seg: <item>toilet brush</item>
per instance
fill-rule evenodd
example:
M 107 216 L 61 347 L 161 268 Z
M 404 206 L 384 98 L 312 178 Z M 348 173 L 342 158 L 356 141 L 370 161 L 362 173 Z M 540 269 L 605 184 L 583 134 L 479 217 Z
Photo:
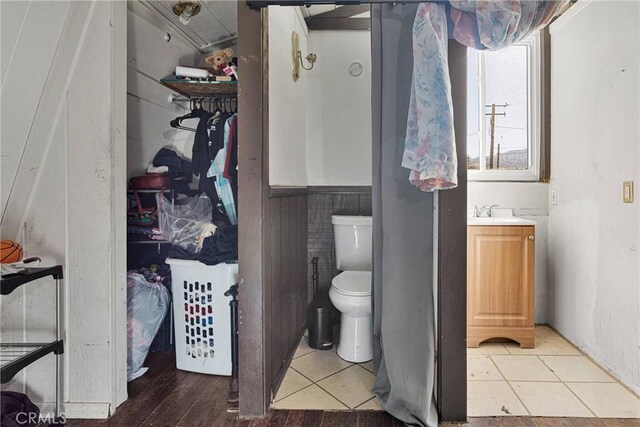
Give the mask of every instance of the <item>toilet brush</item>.
M 307 318 L 308 324 L 308 346 L 315 349 L 324 350 L 331 349 L 333 346 L 333 307 L 328 296 L 320 294 L 318 283 L 319 282 L 318 267 L 319 257 L 314 257 L 311 262 L 312 266 L 313 300 L 309 306 Z

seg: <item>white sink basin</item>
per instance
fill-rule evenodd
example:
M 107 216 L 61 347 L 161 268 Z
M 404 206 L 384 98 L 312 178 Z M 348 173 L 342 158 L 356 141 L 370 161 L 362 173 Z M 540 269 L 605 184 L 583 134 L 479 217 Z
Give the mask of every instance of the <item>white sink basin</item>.
M 468 217 L 468 225 L 471 226 L 535 226 L 535 221 L 533 221 L 517 217 L 511 216 L 504 217 Z

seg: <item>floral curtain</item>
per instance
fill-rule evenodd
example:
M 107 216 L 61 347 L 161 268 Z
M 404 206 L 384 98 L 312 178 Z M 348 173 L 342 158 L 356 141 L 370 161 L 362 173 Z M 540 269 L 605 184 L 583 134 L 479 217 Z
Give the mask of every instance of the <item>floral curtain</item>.
M 496 50 L 508 47 L 526 38 L 536 31 L 546 26 L 567 7 L 569 0 L 546 1 L 542 0 L 475 1 L 471 0 L 452 0 L 448 2 L 421 3 L 418 8 L 413 27 L 413 52 L 414 60 L 412 86 L 402 166 L 411 170 L 409 179 L 412 184 L 424 191 L 451 189 L 457 187 L 457 163 L 453 122 L 453 112 L 447 55 L 447 43 L 450 35 L 459 42 L 471 48 L 482 50 Z

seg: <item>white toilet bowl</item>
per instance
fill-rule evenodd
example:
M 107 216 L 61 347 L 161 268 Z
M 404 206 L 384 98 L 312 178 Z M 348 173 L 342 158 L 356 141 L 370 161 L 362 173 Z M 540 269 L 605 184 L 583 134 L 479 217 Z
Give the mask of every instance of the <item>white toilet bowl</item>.
M 335 307 L 341 312 L 341 322 L 340 335 L 337 352 L 342 359 L 356 363 L 366 362 L 372 359 L 372 321 L 371 298 L 371 272 L 365 271 L 346 271 L 341 273 L 333 279 L 329 294 L 330 299 Z

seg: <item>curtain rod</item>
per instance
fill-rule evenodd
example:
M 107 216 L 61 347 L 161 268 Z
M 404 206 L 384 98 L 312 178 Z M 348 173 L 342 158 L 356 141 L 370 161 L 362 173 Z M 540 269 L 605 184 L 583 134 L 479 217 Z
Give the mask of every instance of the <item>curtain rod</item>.
M 253 9 L 258 9 L 270 6 L 301 6 L 324 5 L 337 5 L 344 6 L 349 5 L 372 4 L 405 3 L 421 3 L 426 1 L 424 0 L 404 0 L 400 1 L 394 0 L 339 0 L 335 1 L 327 0 L 245 0 L 248 6 Z M 447 2 L 447 0 L 432 0 L 429 2 Z

